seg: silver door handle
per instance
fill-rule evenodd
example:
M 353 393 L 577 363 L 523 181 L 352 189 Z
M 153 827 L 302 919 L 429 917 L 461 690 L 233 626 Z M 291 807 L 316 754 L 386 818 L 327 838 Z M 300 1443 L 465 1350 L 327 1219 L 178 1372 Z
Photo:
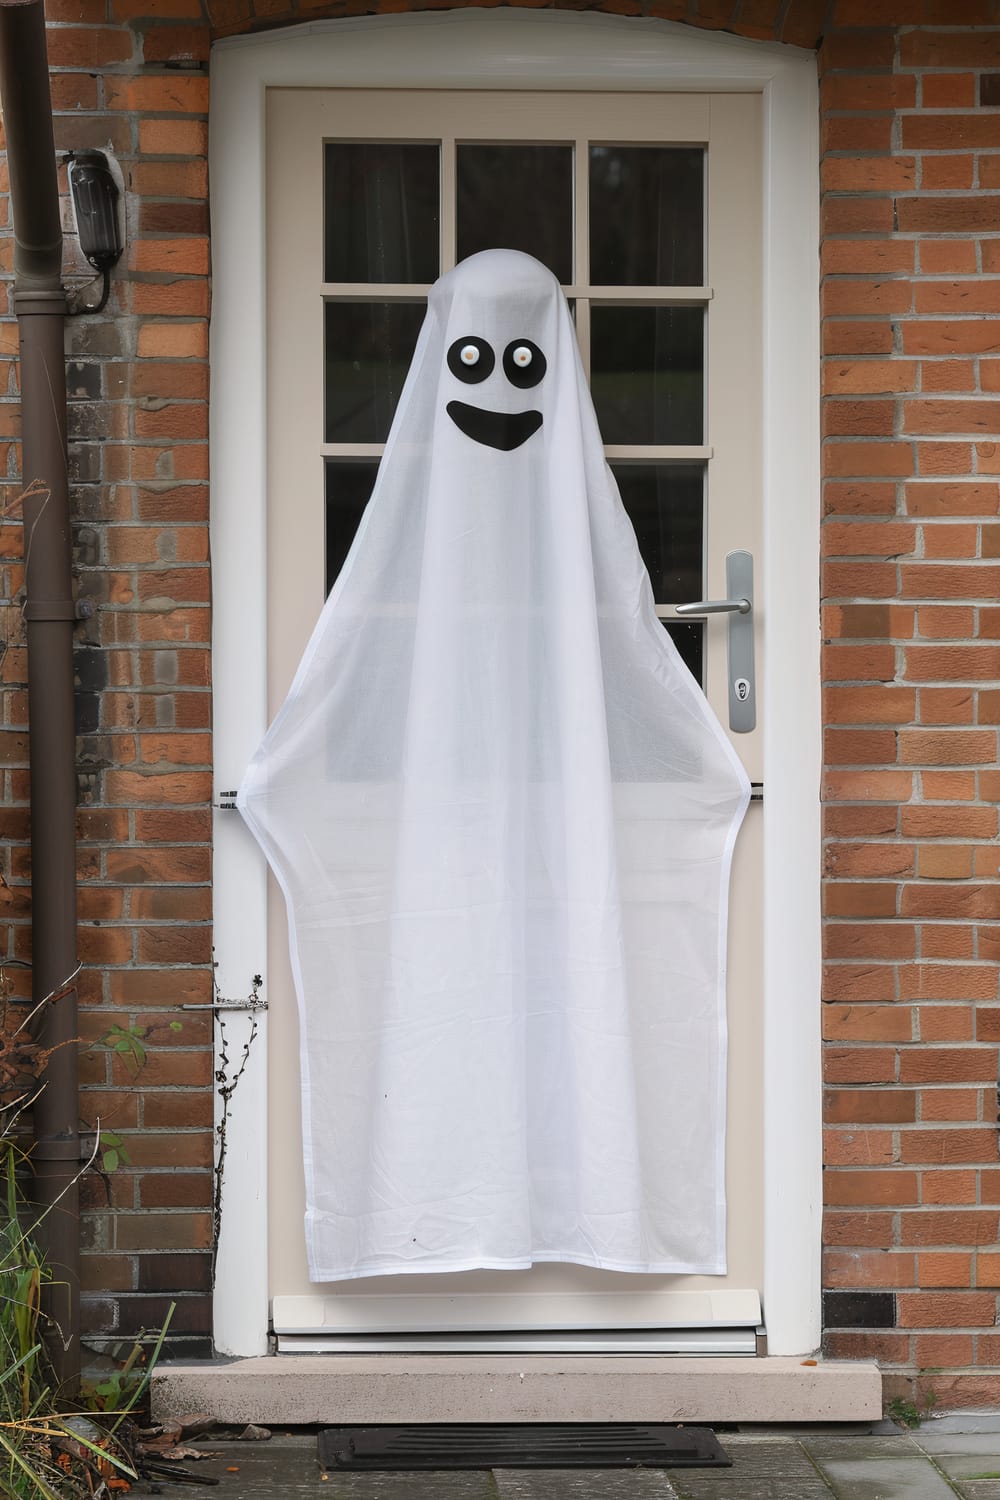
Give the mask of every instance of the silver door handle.
M 728 554 L 726 560 L 726 590 L 730 597 L 722 600 L 704 600 L 675 606 L 679 617 L 724 614 L 728 616 L 727 627 L 728 696 L 730 729 L 738 734 L 754 730 L 756 723 L 754 648 L 754 622 L 751 617 L 754 597 L 753 558 L 747 551 L 735 551 Z
M 691 616 L 710 615 L 728 613 L 738 613 L 744 616 L 752 611 L 752 602 L 745 597 L 738 599 L 714 600 L 706 600 L 680 604 L 675 607 L 676 614 L 680 616 Z

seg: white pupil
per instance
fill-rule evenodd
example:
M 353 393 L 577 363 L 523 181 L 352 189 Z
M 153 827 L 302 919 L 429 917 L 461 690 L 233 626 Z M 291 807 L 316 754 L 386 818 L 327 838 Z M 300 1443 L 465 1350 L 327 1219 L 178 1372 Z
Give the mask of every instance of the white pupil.
M 531 362 L 532 358 L 531 350 L 523 346 L 519 346 L 514 350 L 513 357 L 514 363 L 521 368 L 528 366 Z
M 474 365 L 479 361 L 480 353 L 476 346 L 470 344 L 463 347 L 460 354 L 460 358 L 464 364 L 469 366 Z

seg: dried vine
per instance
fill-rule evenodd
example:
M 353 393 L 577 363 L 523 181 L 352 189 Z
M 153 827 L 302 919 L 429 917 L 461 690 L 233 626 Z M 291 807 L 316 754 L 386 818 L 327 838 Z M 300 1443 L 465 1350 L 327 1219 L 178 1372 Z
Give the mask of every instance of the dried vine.
M 215 1013 L 219 1031 L 218 1063 L 215 1075 L 221 1107 L 221 1113 L 216 1127 L 217 1147 L 214 1177 L 212 1238 L 212 1285 L 215 1285 L 217 1262 L 221 1231 L 224 1174 L 228 1145 L 228 1129 L 231 1101 L 248 1063 L 253 1044 L 258 1034 L 257 1013 L 267 1007 L 260 994 L 264 979 L 259 974 L 253 976 L 251 991 L 245 1002 L 239 1002 L 239 1008 L 244 1008 L 250 1013 L 250 1029 L 235 1066 L 229 1054 L 224 1010 L 235 1008 L 232 1001 L 223 1001 L 213 980 L 216 1005 Z

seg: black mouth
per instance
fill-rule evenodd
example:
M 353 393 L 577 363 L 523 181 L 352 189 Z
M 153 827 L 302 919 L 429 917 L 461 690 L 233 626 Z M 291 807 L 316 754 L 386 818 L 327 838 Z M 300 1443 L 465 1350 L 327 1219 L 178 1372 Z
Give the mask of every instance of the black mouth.
M 459 401 L 451 401 L 447 406 L 446 410 L 463 434 L 480 443 L 504 451 L 511 451 L 522 444 L 542 426 L 542 414 L 536 410 L 530 410 L 520 413 L 507 413 L 487 411 Z

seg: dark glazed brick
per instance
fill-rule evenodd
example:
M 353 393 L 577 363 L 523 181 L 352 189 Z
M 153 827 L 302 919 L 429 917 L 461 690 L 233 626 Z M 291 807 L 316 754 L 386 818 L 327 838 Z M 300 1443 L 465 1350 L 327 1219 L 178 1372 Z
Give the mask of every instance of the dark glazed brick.
M 1000 73 L 985 73 L 980 76 L 980 91 L 979 102 L 982 107 L 993 107 L 1000 106 Z
M 119 1301 L 119 1327 L 123 1332 L 135 1333 L 158 1330 L 163 1326 L 172 1298 L 166 1295 L 136 1297 L 124 1294 Z M 183 1297 L 177 1298 L 170 1325 L 170 1334 L 210 1334 L 212 1326 L 212 1309 L 210 1296 Z
M 885 1292 L 840 1291 L 823 1293 L 824 1326 L 828 1328 L 860 1327 L 865 1328 L 890 1328 L 896 1325 L 896 1306 L 894 1294 Z
M 208 1292 L 211 1288 L 211 1259 L 209 1255 L 196 1253 L 154 1254 L 138 1256 L 138 1287 L 140 1291 L 163 1291 Z
M 102 394 L 101 383 L 101 365 L 89 362 L 70 361 L 67 365 L 67 395 L 69 400 L 99 400 Z

